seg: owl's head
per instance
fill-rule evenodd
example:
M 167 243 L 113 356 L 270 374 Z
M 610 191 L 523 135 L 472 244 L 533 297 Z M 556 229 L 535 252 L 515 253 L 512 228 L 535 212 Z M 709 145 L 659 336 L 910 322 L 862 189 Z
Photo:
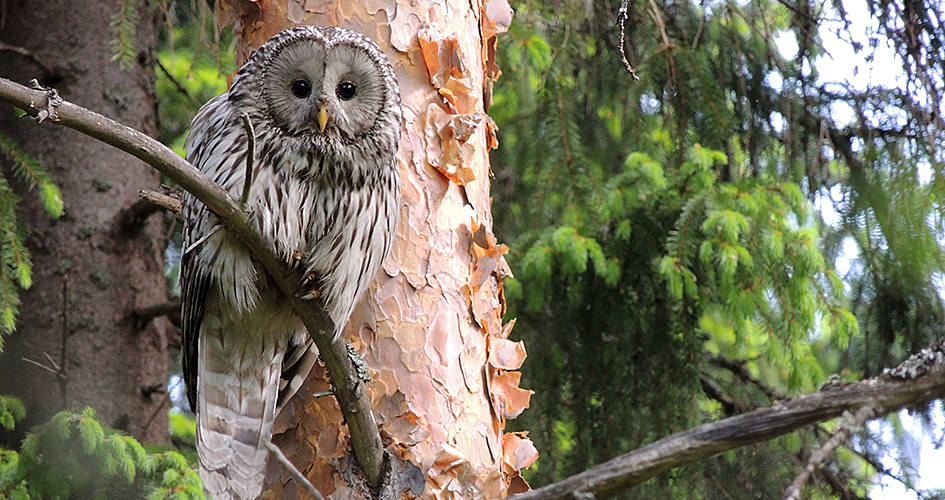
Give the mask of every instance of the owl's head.
M 289 135 L 307 134 L 349 142 L 371 134 L 375 128 L 389 126 L 394 112 L 399 117 L 400 97 L 393 70 L 387 58 L 375 43 L 364 35 L 341 28 L 302 26 L 282 32 L 262 46 L 240 71 L 231 91 L 236 91 L 241 83 L 254 87 L 246 93 L 259 100 L 252 105 L 267 115 L 273 124 Z M 241 78 L 247 70 L 252 71 L 253 77 Z M 394 125 L 399 129 L 399 118 Z

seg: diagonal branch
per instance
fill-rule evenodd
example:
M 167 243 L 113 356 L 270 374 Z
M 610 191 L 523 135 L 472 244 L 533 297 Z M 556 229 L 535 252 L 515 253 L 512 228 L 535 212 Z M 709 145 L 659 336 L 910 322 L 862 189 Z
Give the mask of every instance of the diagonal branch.
M 172 179 L 206 205 L 238 236 L 291 300 L 296 312 L 305 324 L 325 363 L 336 390 L 336 395 L 348 425 L 356 457 L 368 481 L 374 486 L 380 483 L 384 453 L 372 407 L 364 385 L 359 378 L 342 340 L 332 343 L 330 333 L 331 323 L 319 301 L 298 299 L 294 295 L 300 280 L 271 249 L 256 230 L 252 219 L 229 194 L 204 174 L 162 144 L 140 132 L 79 106 L 56 99 L 49 99 L 52 92 L 32 89 L 0 77 L 0 100 L 23 110 L 32 116 L 42 116 L 61 125 L 71 128 L 116 147 L 135 156 Z
M 918 406 L 945 397 L 945 339 L 934 347 L 925 349 L 911 357 L 898 367 L 877 377 L 842 385 L 832 386 L 809 395 L 777 402 L 768 407 L 703 425 L 672 435 L 556 483 L 511 497 L 515 500 L 571 500 L 575 498 L 606 498 L 670 469 L 733 449 L 773 438 L 812 424 L 836 418 L 845 412 L 856 413 L 866 407 L 875 410 L 874 417 L 880 417 L 899 409 Z

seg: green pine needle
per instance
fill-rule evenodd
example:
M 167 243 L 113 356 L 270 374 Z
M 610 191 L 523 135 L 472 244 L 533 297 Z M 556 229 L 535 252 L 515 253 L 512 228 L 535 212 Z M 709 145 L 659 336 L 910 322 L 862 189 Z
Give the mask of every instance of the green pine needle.
M 87 408 L 80 413 L 65 411 L 58 413 L 47 423 L 34 428 L 24 441 L 19 452 L 0 450 L 0 498 L 128 498 L 169 499 L 205 499 L 202 483 L 183 456 L 173 451 L 149 454 L 139 442 L 114 430 L 99 422 L 94 409 Z M 5 424 L 4 416 L 8 415 L 15 420 L 23 417 L 23 405 L 13 398 L 0 396 L 0 423 Z
M 25 229 L 19 221 L 17 215 L 20 199 L 14 192 L 6 175 L 0 174 L 0 351 L 3 346 L 2 337 L 13 332 L 20 302 L 17 287 L 28 289 L 32 284 L 32 266 L 30 253 L 25 243 L 26 239 Z M 63 202 L 60 190 L 54 183 L 50 174 L 44 165 L 23 150 L 11 137 L 0 132 L 0 158 L 7 159 L 0 166 L 9 166 L 11 172 L 17 179 L 31 189 L 37 189 L 39 198 L 47 212 L 56 219 L 63 214 Z
M 14 397 L 0 395 L 0 424 L 8 431 L 12 431 L 16 421 L 21 420 L 25 417 L 25 407 L 21 401 Z
M 111 42 L 112 52 L 112 61 L 118 61 L 120 68 L 125 69 L 131 68 L 137 59 L 135 45 L 135 41 L 138 19 L 138 13 L 137 0 L 123 0 L 120 11 L 112 16 L 111 27 L 114 33 L 114 37 Z
M 37 188 L 39 192 L 39 197 L 48 213 L 54 218 L 60 217 L 63 212 L 63 203 L 60 191 L 53 181 L 51 176 L 45 166 L 26 152 L 10 137 L 0 132 L 0 154 L 8 159 L 14 175 L 22 182 L 31 188 Z

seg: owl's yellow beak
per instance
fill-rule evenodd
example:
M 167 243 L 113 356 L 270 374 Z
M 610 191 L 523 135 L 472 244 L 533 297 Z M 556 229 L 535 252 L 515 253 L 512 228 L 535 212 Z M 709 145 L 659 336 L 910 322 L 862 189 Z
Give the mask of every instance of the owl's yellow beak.
M 328 119 L 327 105 L 324 102 L 320 107 L 317 117 L 319 127 L 321 132 L 324 132 L 327 125 Z

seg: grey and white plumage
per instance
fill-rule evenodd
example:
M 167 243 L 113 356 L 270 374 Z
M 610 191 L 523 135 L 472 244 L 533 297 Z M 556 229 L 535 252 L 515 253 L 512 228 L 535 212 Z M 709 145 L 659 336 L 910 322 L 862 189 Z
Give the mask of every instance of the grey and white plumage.
M 391 65 L 379 48 L 367 37 L 345 29 L 304 26 L 283 31 L 261 47 L 239 71 L 230 90 L 206 103 L 194 119 L 186 143 L 187 159 L 237 198 L 244 184 L 248 140 L 241 116 L 248 115 L 255 129 L 255 174 L 247 204 L 260 232 L 283 258 L 314 279 L 305 282 L 325 304 L 337 338 L 356 305 L 379 270 L 392 243 L 400 205 L 400 184 L 396 155 L 401 129 L 401 97 Z M 184 221 L 181 271 L 183 368 L 189 401 L 197 416 L 197 443 L 202 481 L 216 500 L 256 498 L 261 492 L 274 416 L 308 373 L 318 354 L 288 301 L 236 237 L 201 202 L 186 194 L 182 213 Z

